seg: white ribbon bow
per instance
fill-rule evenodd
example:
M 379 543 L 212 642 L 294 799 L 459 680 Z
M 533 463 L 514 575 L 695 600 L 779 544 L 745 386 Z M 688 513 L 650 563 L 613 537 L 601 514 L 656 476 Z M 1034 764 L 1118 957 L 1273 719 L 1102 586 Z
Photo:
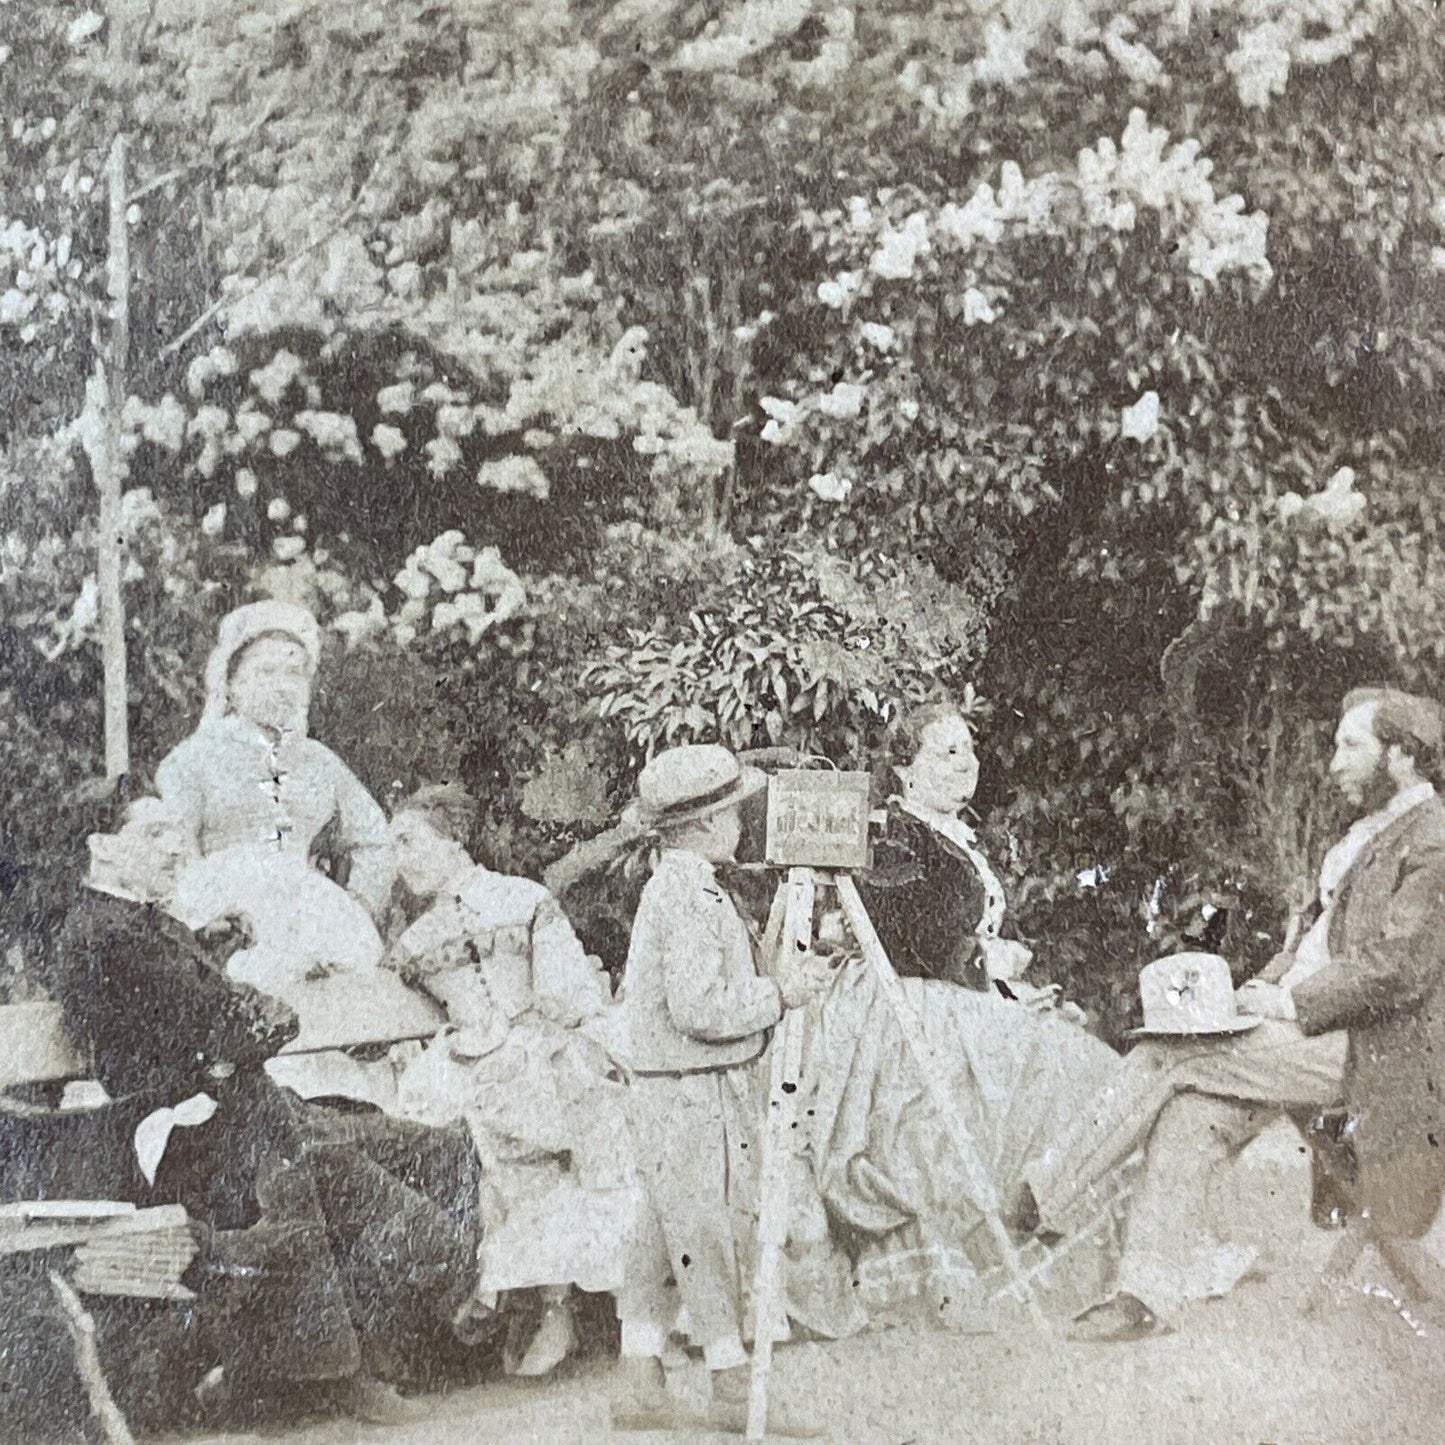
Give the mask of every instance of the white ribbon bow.
M 203 1091 L 173 1107 L 163 1108 L 148 1115 L 137 1127 L 134 1138 L 134 1146 L 141 1169 L 148 1183 L 153 1185 L 159 1165 L 163 1157 L 172 1131 L 178 1127 L 195 1127 L 208 1121 L 217 1111 L 217 1101 Z

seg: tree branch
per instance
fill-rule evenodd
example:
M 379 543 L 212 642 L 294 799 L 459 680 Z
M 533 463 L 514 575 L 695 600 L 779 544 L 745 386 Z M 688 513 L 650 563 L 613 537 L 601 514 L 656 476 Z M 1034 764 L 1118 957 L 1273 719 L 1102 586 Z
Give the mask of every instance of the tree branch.
M 404 127 L 404 122 L 394 133 L 363 181 L 358 185 L 351 201 L 332 226 L 290 256 L 282 259 L 256 279 L 257 287 L 262 286 L 332 239 L 351 221 L 361 208 L 367 188 L 380 170 L 383 162 L 393 154 Z M 159 354 L 164 358 L 180 350 L 201 331 L 219 314 L 239 299 L 235 293 L 221 295 L 182 332 L 163 347 Z

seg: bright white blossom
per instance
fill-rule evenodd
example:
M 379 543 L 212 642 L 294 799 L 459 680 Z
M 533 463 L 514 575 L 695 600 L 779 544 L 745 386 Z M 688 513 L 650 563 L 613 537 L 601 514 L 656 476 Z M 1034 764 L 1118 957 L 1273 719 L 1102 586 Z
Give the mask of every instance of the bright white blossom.
M 801 418 L 801 408 L 794 402 L 767 396 L 760 399 L 760 406 L 769 418 L 762 428 L 761 439 L 773 445 L 785 445 L 794 438 Z
M 984 36 L 985 52 L 972 63 L 972 75 L 977 82 L 1007 86 L 1012 85 L 1029 75 L 1028 54 L 1031 37 L 1026 30 L 1005 24 L 997 19 L 991 19 L 985 28 Z
M 550 481 L 539 465 L 530 456 L 513 455 L 483 463 L 477 472 L 477 485 L 500 492 L 515 492 L 530 495 L 540 500 L 546 500 L 550 494 Z
M 817 289 L 817 295 L 820 301 L 831 308 L 838 309 L 846 306 L 861 286 L 862 277 L 860 272 L 846 270 L 834 279 L 820 283 Z
M 882 323 L 866 322 L 860 326 L 860 334 L 865 341 L 880 351 L 890 351 L 896 343 L 896 334 L 893 328 Z
M 366 610 L 353 610 L 341 613 L 332 621 L 332 627 L 344 637 L 348 651 L 387 633 L 387 619 L 380 597 L 372 596 Z
M 838 504 L 844 502 L 850 494 L 854 482 L 831 471 L 826 473 L 815 474 L 809 478 L 808 486 L 822 501 Z
M 1114 61 L 1130 80 L 1139 85 L 1154 86 L 1168 82 L 1163 65 L 1155 54 L 1145 45 L 1131 42 L 1128 38 L 1136 29 L 1133 20 L 1121 14 L 1112 20 L 1102 35 L 1102 44 Z
M 407 414 L 415 404 L 415 389 L 411 382 L 404 382 L 380 389 L 377 397 L 379 409 L 385 414 Z
M 937 228 L 963 248 L 981 240 L 990 245 L 997 244 L 1003 237 L 1003 222 L 992 186 L 982 182 L 962 208 L 949 202 L 940 211 L 936 219 Z
M 964 324 L 970 326 L 980 323 L 988 324 L 997 319 L 997 313 L 991 305 L 987 297 L 978 288 L 970 287 L 964 292 L 962 313 Z
M 295 426 L 311 437 L 318 447 L 332 460 L 343 457 L 359 464 L 364 459 L 354 419 L 349 414 L 315 410 L 297 412 L 293 419 Z
M 87 10 L 71 22 L 67 29 L 67 40 L 70 45 L 79 47 L 101 30 L 105 22 L 103 15 L 94 11 Z
M 870 257 L 869 268 L 874 274 L 888 280 L 904 280 L 913 277 L 918 258 L 931 250 L 927 217 L 922 211 L 911 214 L 901 228 L 889 228 L 884 231 L 878 247 Z
M 860 415 L 866 395 L 865 388 L 855 383 L 838 383 L 831 392 L 820 396 L 816 403 L 818 410 L 828 417 L 839 420 L 853 419 Z
M 235 427 L 247 445 L 254 444 L 271 426 L 271 420 L 266 414 L 249 407 L 244 407 L 235 414 Z
M 1160 400 L 1157 392 L 1149 389 L 1136 402 L 1121 410 L 1121 436 L 1143 443 L 1151 440 L 1159 430 L 1160 412 Z
M 446 475 L 462 460 L 462 450 L 452 438 L 441 436 L 427 443 L 425 448 L 428 458 L 428 469 L 433 476 L 439 479 Z
M 249 378 L 252 385 L 265 400 L 273 405 L 278 403 L 288 387 L 304 373 L 304 367 L 301 359 L 285 349 L 280 349 L 266 366 L 252 371 Z
M 385 459 L 390 460 L 400 454 L 406 447 L 406 438 L 398 428 L 380 422 L 373 430 L 370 438 L 372 443 Z
M 224 530 L 227 512 L 226 504 L 222 502 L 214 505 L 203 516 L 200 526 L 201 533 L 209 537 L 216 537 L 221 535 Z

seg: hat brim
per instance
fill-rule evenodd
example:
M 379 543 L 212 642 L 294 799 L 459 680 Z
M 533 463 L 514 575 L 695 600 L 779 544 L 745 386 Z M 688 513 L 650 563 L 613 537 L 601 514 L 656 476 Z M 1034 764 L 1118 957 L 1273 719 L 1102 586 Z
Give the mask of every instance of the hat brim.
M 622 824 L 648 830 L 660 828 L 669 830 L 705 819 L 728 809 L 737 807 L 766 788 L 768 783 L 768 775 L 760 770 L 744 766 L 736 783 L 730 791 L 695 807 L 678 809 L 659 814 L 647 809 L 639 802 L 631 803 L 622 815 Z
M 286 991 L 284 1000 L 298 1013 L 299 1037 L 279 1051 L 286 1055 L 432 1037 L 446 1022 L 444 1014 L 432 999 L 408 987 L 396 975 L 379 969 L 365 972 L 341 972 L 321 979 L 300 981 Z
M 1132 1038 L 1190 1039 L 1232 1036 L 1252 1030 L 1265 1021 L 1259 1017 L 1242 1016 L 1226 1024 L 1221 1024 L 1211 1028 L 1191 1031 L 1150 1029 L 1146 1027 L 1126 1031 L 1125 1037 Z

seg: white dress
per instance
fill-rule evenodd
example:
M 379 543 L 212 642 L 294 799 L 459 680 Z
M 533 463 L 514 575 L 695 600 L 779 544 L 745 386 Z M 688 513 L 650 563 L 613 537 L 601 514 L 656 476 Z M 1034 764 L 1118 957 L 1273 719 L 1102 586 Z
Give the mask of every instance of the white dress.
M 622 1283 L 623 1246 L 631 1229 L 637 1198 L 624 1112 L 625 1093 L 602 1042 L 617 1013 L 604 972 L 585 952 L 558 905 L 540 884 L 477 867 L 436 902 L 399 940 L 400 967 L 445 1006 L 451 1024 L 403 1074 L 399 1104 L 406 1117 L 439 1126 L 465 1119 L 505 1212 L 487 1223 L 478 1289 L 483 1293 L 570 1283 L 590 1292 L 615 1292 Z
M 266 1064 L 271 1078 L 307 1099 L 339 1098 L 368 1103 L 395 1114 L 398 1070 L 418 1049 L 403 1045 L 386 1058 L 359 1058 L 341 1048 L 319 1047 L 318 1042 L 365 1044 L 431 1034 L 442 1024 L 442 1016 L 424 996 L 411 994 L 399 979 L 381 972 L 383 943 L 366 909 L 354 897 L 295 853 L 248 845 L 229 848 L 188 865 L 180 877 L 170 911 L 193 930 L 234 915 L 247 921 L 253 942 L 227 959 L 226 976 L 287 1003 L 295 1010 L 302 1030 L 296 1042 Z

